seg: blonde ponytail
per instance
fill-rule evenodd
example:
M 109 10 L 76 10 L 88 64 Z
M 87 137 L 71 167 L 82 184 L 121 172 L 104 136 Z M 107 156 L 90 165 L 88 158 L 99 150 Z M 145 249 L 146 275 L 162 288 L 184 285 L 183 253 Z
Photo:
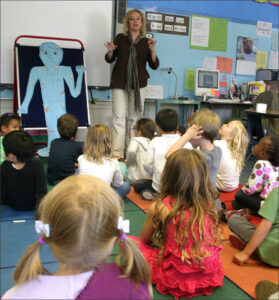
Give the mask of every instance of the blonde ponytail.
M 151 276 L 150 271 L 150 267 L 148 263 L 145 259 L 137 244 L 132 238 L 126 237 L 121 241 L 120 248 L 120 252 L 116 259 L 116 263 L 123 275 L 129 277 L 132 281 L 136 282 L 136 286 L 141 282 L 146 283 L 148 286 L 150 295 L 152 298 Z M 121 265 L 120 261 L 122 259 L 123 263 Z
M 29 280 L 36 279 L 38 275 L 47 273 L 49 272 L 45 269 L 44 269 L 41 263 L 40 254 L 41 245 L 38 241 L 28 247 L 25 254 L 21 259 L 17 265 L 15 270 L 13 276 L 15 282 L 20 285 Z

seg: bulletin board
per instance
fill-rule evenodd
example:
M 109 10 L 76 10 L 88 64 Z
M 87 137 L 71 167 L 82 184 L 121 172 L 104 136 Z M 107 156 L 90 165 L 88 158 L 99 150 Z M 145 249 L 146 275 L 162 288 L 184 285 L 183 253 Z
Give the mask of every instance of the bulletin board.
M 18 98 L 18 105 L 23 102 L 26 92 L 30 71 L 35 66 L 44 66 L 39 56 L 39 46 L 33 46 L 17 45 L 17 71 Z M 28 114 L 22 114 L 22 126 L 27 129 L 45 129 L 46 127 L 44 110 L 43 109 L 43 103 L 40 82 L 38 79 L 34 88 L 33 96 L 29 105 Z M 64 80 L 66 107 L 67 113 L 71 113 L 77 117 L 79 121 L 79 127 L 86 127 L 90 124 L 89 115 L 85 75 L 84 73 L 81 91 L 80 95 L 76 98 L 72 98 L 68 87 Z M 62 48 L 63 52 L 63 59 L 60 65 L 69 66 L 72 68 L 74 78 L 76 83 L 77 74 L 75 71 L 75 66 L 80 65 L 84 65 L 84 53 L 83 49 L 78 49 Z
M 193 17 L 204 18 L 209 19 L 210 24 L 209 26 L 209 30 L 208 47 L 204 47 L 196 46 L 191 45 L 192 35 L 192 20 L 191 23 L 191 32 L 190 49 L 195 49 L 211 51 L 219 51 L 226 52 L 227 50 L 227 37 L 228 25 L 228 21 L 227 19 L 223 19 L 211 17 L 198 16 L 192 15 L 192 19 Z

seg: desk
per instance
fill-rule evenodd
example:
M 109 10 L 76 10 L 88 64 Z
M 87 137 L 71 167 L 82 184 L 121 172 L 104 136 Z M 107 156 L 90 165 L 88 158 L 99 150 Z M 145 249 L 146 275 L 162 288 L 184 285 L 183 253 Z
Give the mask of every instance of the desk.
M 196 106 L 196 110 L 199 110 L 200 108 L 200 104 L 201 102 L 197 100 L 183 100 L 165 99 L 144 99 L 148 101 L 148 102 L 153 101 L 156 103 L 155 115 L 160 111 L 161 104 L 168 104 L 175 105 L 179 105 L 179 125 L 185 125 L 184 122 L 185 105 L 194 105 Z
M 232 120 L 233 119 L 239 119 L 239 121 L 242 117 L 242 113 L 243 115 L 245 110 L 246 109 L 252 106 L 252 103 L 249 101 L 242 102 L 234 100 L 228 99 L 230 100 L 222 99 L 211 99 L 207 101 L 201 101 L 202 107 L 203 108 L 207 108 L 214 111 L 219 115 L 221 122 L 221 124 L 226 123 Z
M 267 110 L 266 113 L 261 113 L 256 111 L 256 109 L 252 108 L 245 110 L 245 112 L 248 116 L 248 122 L 249 120 L 249 116 L 252 116 L 262 118 L 267 118 L 268 120 L 267 136 L 268 135 L 270 135 L 270 123 L 271 119 L 279 119 L 279 110 Z

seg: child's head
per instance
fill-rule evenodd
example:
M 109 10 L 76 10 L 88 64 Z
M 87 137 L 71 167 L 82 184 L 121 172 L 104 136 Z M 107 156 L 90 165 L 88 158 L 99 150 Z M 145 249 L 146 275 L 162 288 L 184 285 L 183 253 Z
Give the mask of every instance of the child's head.
M 153 138 L 156 131 L 156 126 L 153 120 L 152 120 L 148 118 L 142 118 L 138 120 L 137 121 L 134 127 L 135 133 L 136 136 L 140 136 L 145 137 L 151 140 Z M 137 132 L 138 134 L 138 135 L 136 134 Z
M 173 209 L 165 220 L 160 229 L 160 224 L 156 230 L 160 230 L 158 236 L 163 239 L 158 244 L 163 247 L 161 253 L 162 254 L 164 250 L 165 239 L 167 231 L 167 227 L 172 218 L 176 218 L 175 231 L 175 238 L 178 244 L 182 249 L 187 240 L 188 234 L 187 230 L 194 232 L 194 228 L 198 228 L 200 236 L 204 236 L 204 219 L 206 213 L 212 221 L 210 231 L 211 237 L 207 237 L 211 242 L 215 243 L 219 242 L 217 235 L 218 231 L 218 217 L 216 211 L 214 200 L 218 198 L 219 194 L 210 184 L 209 171 L 205 160 L 202 154 L 197 150 L 180 149 L 171 154 L 167 160 L 163 171 L 161 179 L 159 200 L 169 196 L 174 198 Z M 202 252 L 201 241 L 197 237 L 193 237 L 194 242 L 190 256 L 186 252 L 182 254 L 182 260 L 189 261 L 189 257 L 195 258 L 199 264 L 208 254 Z M 184 224 L 185 213 L 185 209 L 189 209 L 190 213 L 189 221 Z M 161 213 L 158 209 L 158 215 Z
M 206 109 L 201 109 L 201 110 L 194 112 L 187 121 L 187 124 L 189 128 L 193 125 L 199 125 L 203 131 L 202 135 L 204 139 L 208 140 L 212 143 L 217 137 L 219 132 L 220 126 L 220 119 L 218 115 L 214 112 L 212 110 Z
M 103 124 L 96 124 L 98 125 L 91 126 L 88 130 L 85 141 L 84 146 L 84 154 L 86 159 L 90 161 L 94 161 L 99 163 L 103 163 L 103 158 L 112 158 L 113 152 L 113 137 L 111 129 L 107 126 Z
M 258 144 L 254 147 L 253 151 L 253 155 L 257 158 L 261 160 L 267 160 L 274 166 L 279 166 L 279 136 L 266 136 L 261 139 Z
M 207 194 L 213 190 L 210 187 L 210 183 L 208 167 L 202 154 L 196 150 L 181 149 L 176 151 L 167 159 L 166 164 L 161 177 L 161 186 L 160 190 L 163 195 L 172 195 L 182 200 L 187 207 L 191 207 L 196 205 L 200 205 L 200 202 L 208 203 L 211 197 L 206 197 L 200 200 L 200 194 Z
M 155 121 L 156 121 L 156 125 L 165 133 L 176 132 L 178 124 L 178 116 L 177 112 L 172 109 L 167 108 L 161 110 L 157 113 Z
M 78 128 L 78 124 L 79 124 L 78 120 L 74 115 L 67 113 L 60 116 L 60 117 L 57 121 L 57 125 L 58 131 L 61 137 L 66 139 L 70 139 L 74 137 L 76 135 Z
M 237 166 L 241 172 L 244 165 L 244 162 L 248 146 L 249 141 L 249 137 L 246 129 L 242 123 L 243 122 L 237 121 L 239 120 L 235 120 L 233 121 L 232 121 L 227 124 L 223 124 L 223 126 L 221 127 L 219 132 L 222 139 L 226 141 L 229 147 L 232 157 L 236 159 L 237 161 Z
M 121 271 L 126 275 L 138 282 L 141 280 L 148 283 L 150 282 L 149 268 L 138 248 L 133 240 L 128 237 L 123 236 L 124 232 L 118 228 L 118 222 L 119 218 L 122 214 L 122 201 L 115 191 L 103 181 L 91 175 L 77 175 L 68 177 L 53 188 L 42 200 L 38 209 L 41 221 L 45 224 L 49 224 L 49 234 L 42 233 L 41 239 L 45 241 L 60 264 L 62 264 L 70 274 L 79 273 L 95 269 L 101 265 L 110 255 L 116 242 L 121 238 L 123 245 L 120 249 L 122 260 Z M 15 270 L 14 278 L 17 283 L 22 283 L 28 280 L 33 279 L 43 272 L 43 268 L 40 259 L 41 242 L 37 241 L 27 249 L 26 253 Z
M 9 160 L 15 162 L 19 162 L 23 163 L 27 162 L 33 158 L 35 153 L 35 148 L 32 137 L 26 132 L 17 130 L 18 131 L 12 131 L 10 132 L 6 135 L 5 136 L 3 140 L 3 145 L 5 153 L 7 160 Z M 16 158 L 16 161 L 14 161 L 14 158 Z
M 15 130 L 19 130 L 20 128 L 20 124 L 21 118 L 18 114 L 12 113 L 4 113 L 0 118 L 0 126 L 1 136 L 4 136 L 10 132 Z
M 181 136 L 185 134 L 186 132 L 186 127 L 181 125 L 179 125 L 177 129 L 177 134 L 179 134 Z

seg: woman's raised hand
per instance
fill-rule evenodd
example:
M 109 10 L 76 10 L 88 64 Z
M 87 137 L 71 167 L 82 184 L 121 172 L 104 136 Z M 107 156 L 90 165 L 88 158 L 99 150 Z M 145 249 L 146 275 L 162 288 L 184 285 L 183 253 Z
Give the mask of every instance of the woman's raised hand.
M 147 40 L 149 41 L 148 42 L 149 48 L 151 52 L 154 51 L 155 51 L 155 46 L 157 41 L 152 38 Z
M 106 43 L 105 44 L 106 48 L 107 46 L 108 52 L 112 54 L 113 52 L 118 46 L 114 44 L 112 40 Z

